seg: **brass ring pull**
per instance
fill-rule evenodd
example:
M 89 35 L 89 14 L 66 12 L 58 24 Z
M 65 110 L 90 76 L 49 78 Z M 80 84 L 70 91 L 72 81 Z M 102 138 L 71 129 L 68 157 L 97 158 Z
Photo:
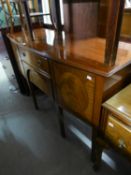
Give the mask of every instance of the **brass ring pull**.
M 26 53 L 24 51 L 23 54 L 24 58 L 26 55 Z
M 42 63 L 42 61 L 40 60 L 37 61 L 38 66 L 40 66 Z
M 124 140 L 123 139 L 119 139 L 118 144 L 119 144 L 119 148 L 126 148 L 126 145 Z

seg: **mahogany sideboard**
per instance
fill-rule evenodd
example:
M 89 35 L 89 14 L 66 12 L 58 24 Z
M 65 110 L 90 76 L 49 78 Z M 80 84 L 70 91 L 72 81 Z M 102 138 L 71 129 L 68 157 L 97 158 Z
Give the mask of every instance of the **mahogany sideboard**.
M 95 127 L 99 127 L 100 119 L 101 108 L 101 104 L 110 97 L 128 84 L 131 71 L 131 59 L 122 59 L 127 52 L 129 52 L 128 47 L 124 49 L 120 48 L 117 58 L 117 62 L 115 66 L 108 66 L 103 63 L 103 50 L 100 48 L 104 47 L 104 39 L 95 38 L 88 40 L 84 39 L 76 41 L 71 41 L 69 34 L 67 38 L 61 34 L 49 29 L 37 29 L 34 31 L 37 37 L 35 41 L 29 42 L 29 43 L 23 40 L 22 32 L 12 34 L 8 34 L 9 39 L 10 39 L 17 63 L 22 76 L 26 78 L 28 82 L 32 82 L 34 84 L 44 92 L 48 95 L 53 97 L 60 107 L 69 111 L 75 114 L 83 120 L 88 122 Z M 94 43 L 96 48 L 92 51 L 92 46 Z M 90 46 L 85 49 L 87 41 Z M 125 43 L 121 43 L 124 45 Z M 90 55 L 90 59 L 88 58 Z
M 13 1 L 17 3 L 22 30 L 18 32 L 14 32 L 13 19 L 12 12 L 10 15 L 12 25 L 7 35 L 11 45 L 13 53 L 11 60 L 15 60 L 16 66 L 19 71 L 21 79 L 25 79 L 29 87 L 36 108 L 38 108 L 36 97 L 32 84 L 33 84 L 43 91 L 47 95 L 51 96 L 58 105 L 60 112 L 62 114 L 63 109 L 72 113 L 92 126 L 93 130 L 92 139 L 92 161 L 96 157 L 94 149 L 99 146 L 96 144 L 96 139 L 102 126 L 100 125 L 105 123 L 102 116 L 102 104 L 108 99 L 123 88 L 130 83 L 131 69 L 131 42 L 130 30 L 127 30 L 131 15 L 130 10 L 125 9 L 125 0 L 89 0 L 63 0 L 64 25 L 61 24 L 61 8 L 58 0 L 54 4 L 51 0 L 52 12 L 48 15 L 52 16 L 50 29 L 46 29 L 36 23 L 34 29 L 32 20 L 27 0 Z M 63 137 L 64 135 L 63 119 L 61 114 L 60 124 Z M 8 6 L 10 12 L 11 10 L 10 6 Z

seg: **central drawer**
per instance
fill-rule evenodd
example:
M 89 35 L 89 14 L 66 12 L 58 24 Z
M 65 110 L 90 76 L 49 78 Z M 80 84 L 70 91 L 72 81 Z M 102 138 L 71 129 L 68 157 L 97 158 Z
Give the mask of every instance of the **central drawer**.
M 25 70 L 28 74 L 29 78 L 30 83 L 31 82 L 42 91 L 46 94 L 50 96 L 52 96 L 52 91 L 51 80 L 50 76 L 42 74 L 41 74 L 38 72 L 37 72 L 30 66 L 24 62 L 23 61 L 23 65 Z
M 43 76 L 40 74 L 32 70 L 30 70 L 30 81 L 35 85 L 42 91 L 46 94 L 50 96 L 52 95 L 51 86 L 50 80 L 44 76 Z
M 20 48 L 20 54 L 22 61 L 23 61 L 28 64 L 32 66 L 36 69 L 40 71 L 44 71 L 48 73 L 49 73 L 49 71 L 48 60 L 46 58 L 42 57 L 39 55 L 35 53 L 31 52 L 28 51 Z

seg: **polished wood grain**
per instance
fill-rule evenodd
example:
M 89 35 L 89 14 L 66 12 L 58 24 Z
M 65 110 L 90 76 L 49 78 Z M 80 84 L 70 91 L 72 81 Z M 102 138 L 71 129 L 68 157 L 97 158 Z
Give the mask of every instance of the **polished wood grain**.
M 68 65 L 75 66 L 76 68 L 80 68 L 83 70 L 98 74 L 107 77 L 112 75 L 116 72 L 127 66 L 127 65 L 131 63 L 130 57 L 131 53 L 131 44 L 123 42 L 120 42 L 118 50 L 117 59 L 116 64 L 113 66 L 109 66 L 104 64 L 105 43 L 106 43 L 105 39 L 97 38 L 86 39 L 78 40 L 72 40 L 70 35 L 66 34 L 66 33 L 59 38 L 59 34 L 55 33 L 56 32 L 52 30 L 36 29 L 38 30 L 34 30 L 37 39 L 33 42 L 27 42 L 22 33 L 17 33 L 13 35 L 8 35 L 11 41 L 15 43 L 21 47 L 22 48 L 27 50 L 32 51 L 37 54 L 46 58 L 49 58 L 58 62 L 67 64 Z M 65 44 L 60 44 L 60 43 L 64 43 Z
M 67 55 L 71 54 L 72 55 L 75 57 L 75 56 L 85 59 L 83 58 L 93 60 L 99 62 L 99 63 L 103 63 L 104 61 L 105 48 L 106 44 L 106 40 L 101 38 L 93 37 L 94 38 L 87 39 L 77 40 L 75 41 L 67 42 L 65 47 Z

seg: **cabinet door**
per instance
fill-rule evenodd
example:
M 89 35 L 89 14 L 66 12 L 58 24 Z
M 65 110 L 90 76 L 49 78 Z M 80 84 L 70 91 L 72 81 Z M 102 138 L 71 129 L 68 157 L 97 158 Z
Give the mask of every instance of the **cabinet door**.
M 93 110 L 94 97 L 95 79 L 94 75 L 88 72 L 84 71 L 74 68 L 60 64 L 56 63 L 54 63 L 54 67 L 56 88 L 56 98 L 60 106 L 78 115 L 84 119 L 90 122 L 91 122 L 92 118 Z

